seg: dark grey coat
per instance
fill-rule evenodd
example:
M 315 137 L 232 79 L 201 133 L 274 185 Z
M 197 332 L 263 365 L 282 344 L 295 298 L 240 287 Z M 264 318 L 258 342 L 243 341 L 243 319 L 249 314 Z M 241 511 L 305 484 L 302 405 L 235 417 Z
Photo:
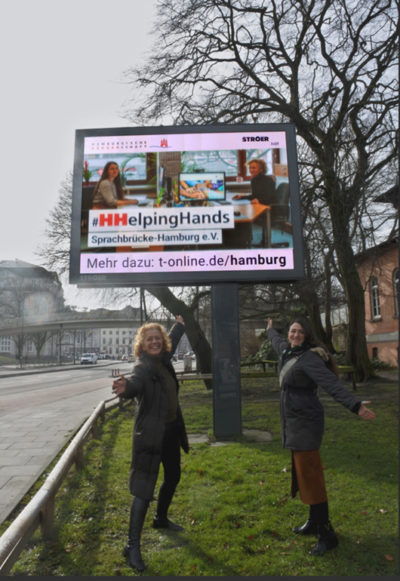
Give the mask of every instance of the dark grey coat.
M 144 353 L 134 365 L 132 375 L 127 381 L 127 386 L 123 398 L 136 398 L 137 402 L 133 435 L 132 457 L 130 479 L 130 490 L 132 494 L 141 498 L 152 500 L 160 466 L 162 445 L 168 408 L 168 395 L 163 379 L 157 372 L 156 364 L 153 358 Z M 179 386 L 174 369 L 170 360 L 184 331 L 184 326 L 178 323 L 173 326 L 169 335 L 172 343 L 172 352 L 164 355 L 164 364 L 175 379 L 178 393 Z M 181 446 L 186 453 L 189 449 L 187 435 L 181 410 L 178 403 L 177 420 Z
M 343 387 L 336 375 L 328 369 L 321 356 L 314 352 L 307 350 L 289 370 L 285 375 L 281 386 L 280 403 L 282 438 L 283 447 L 295 450 L 314 450 L 320 447 L 324 430 L 324 410 L 317 394 L 317 387 L 320 386 L 328 392 L 333 398 L 351 411 L 358 411 L 360 400 Z M 280 359 L 278 367 L 278 374 L 282 367 L 282 353 L 289 343 L 279 335 L 275 329 L 268 329 L 267 336 Z

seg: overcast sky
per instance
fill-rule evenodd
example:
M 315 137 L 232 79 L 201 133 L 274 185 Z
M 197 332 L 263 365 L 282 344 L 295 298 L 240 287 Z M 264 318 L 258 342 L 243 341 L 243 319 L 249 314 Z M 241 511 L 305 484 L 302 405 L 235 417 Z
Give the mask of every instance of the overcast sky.
M 43 239 L 45 221 L 56 202 L 60 185 L 73 166 L 75 129 L 127 126 L 128 122 L 121 117 L 122 107 L 132 92 L 122 76 L 126 69 L 142 61 L 152 42 L 150 32 L 155 16 L 156 0 L 13 0 L 2 4 L 2 31 L 0 38 L 2 89 L 0 94 L 1 114 L 2 205 L 3 209 L 0 232 L 0 260 L 17 259 L 40 264 L 35 252 Z

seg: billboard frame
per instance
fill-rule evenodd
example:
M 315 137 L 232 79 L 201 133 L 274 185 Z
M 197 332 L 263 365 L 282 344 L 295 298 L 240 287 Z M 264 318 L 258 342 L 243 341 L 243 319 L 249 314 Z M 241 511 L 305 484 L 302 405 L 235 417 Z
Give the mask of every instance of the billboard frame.
M 291 123 L 258 123 L 254 124 L 216 125 L 201 125 L 130 127 L 82 129 L 76 131 L 73 179 L 72 213 L 71 221 L 70 278 L 70 283 L 83 288 L 118 287 L 136 287 L 152 285 L 186 286 L 202 284 L 227 283 L 251 283 L 288 282 L 304 279 L 304 256 L 300 196 L 298 172 L 295 125 Z M 147 136 L 164 134 L 168 135 L 185 134 L 248 132 L 285 132 L 288 170 L 290 185 L 290 196 L 293 245 L 293 268 L 287 270 L 277 269 L 255 270 L 206 270 L 194 272 L 175 272 L 168 270 L 146 273 L 126 273 L 82 274 L 80 269 L 83 167 L 84 151 L 84 141 L 86 137 L 96 137 L 140 135 Z

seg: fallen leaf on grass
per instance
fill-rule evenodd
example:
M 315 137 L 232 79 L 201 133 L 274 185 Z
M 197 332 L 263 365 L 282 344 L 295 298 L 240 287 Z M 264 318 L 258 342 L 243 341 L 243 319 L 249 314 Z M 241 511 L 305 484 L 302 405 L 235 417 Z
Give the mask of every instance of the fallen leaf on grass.
M 385 554 L 385 559 L 388 561 L 393 561 L 394 559 L 391 555 L 387 554 Z
M 388 511 L 385 509 L 379 509 L 379 512 L 382 514 L 386 514 Z
M 360 512 L 362 513 L 361 514 L 365 516 L 366 515 L 369 513 L 365 510 L 364 510 Z

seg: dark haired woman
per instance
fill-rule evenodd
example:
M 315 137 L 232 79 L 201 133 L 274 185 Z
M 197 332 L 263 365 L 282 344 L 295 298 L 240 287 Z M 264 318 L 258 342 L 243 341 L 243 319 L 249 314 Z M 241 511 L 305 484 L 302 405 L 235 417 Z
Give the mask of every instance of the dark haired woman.
M 125 200 L 124 198 L 125 194 L 121 183 L 119 167 L 116 162 L 110 161 L 105 165 L 99 181 L 96 185 L 93 195 L 93 207 L 98 209 L 109 208 L 116 208 L 120 205 L 137 204 L 137 200 Z
M 295 533 L 303 535 L 315 534 L 319 537 L 316 546 L 310 551 L 310 555 L 320 555 L 338 545 L 338 539 L 329 519 L 328 502 L 319 450 L 324 430 L 324 411 L 317 394 L 317 387 L 321 386 L 337 401 L 354 413 L 367 420 L 375 418 L 375 414 L 365 406 L 362 402 L 343 387 L 337 376 L 335 363 L 328 351 L 314 340 L 310 324 L 305 318 L 295 318 L 289 325 L 288 340 L 283 339 L 273 327 L 272 318 L 267 318 L 267 336 L 280 358 L 278 368 L 281 391 L 280 402 L 282 439 L 283 447 L 290 449 L 292 453 L 292 498 L 298 490 L 302 502 L 309 505 L 309 518 L 304 524 L 293 529 Z
M 138 331 L 135 339 L 134 352 L 136 360 L 131 378 L 127 379 L 123 376 L 114 382 L 112 388 L 114 393 L 125 398 L 136 398 L 137 404 L 135 417 L 130 482 L 130 490 L 134 497 L 131 509 L 128 542 L 123 553 L 129 560 L 131 566 L 141 571 L 145 569 L 140 550 L 140 537 L 149 502 L 152 500 L 161 462 L 164 469 L 164 479 L 159 492 L 156 514 L 153 521 L 153 527 L 179 531 L 183 528 L 171 522 L 166 516 L 181 474 L 180 459 L 180 447 L 187 453 L 189 449 L 184 422 L 178 400 L 178 383 L 174 369 L 171 363 L 171 358 L 184 331 L 184 322 L 182 317 L 178 315 L 176 324 L 172 327 L 169 336 L 161 325 L 153 323 L 143 325 Z
M 267 167 L 266 162 L 262 159 L 251 159 L 248 163 L 251 187 L 251 195 L 239 194 L 234 195 L 232 200 L 239 200 L 241 199 L 248 200 L 253 204 L 271 205 L 277 202 L 274 177 L 266 175 Z M 262 227 L 261 247 L 265 247 L 267 239 L 267 232 L 266 219 L 264 215 L 262 215 L 255 219 L 255 223 Z

